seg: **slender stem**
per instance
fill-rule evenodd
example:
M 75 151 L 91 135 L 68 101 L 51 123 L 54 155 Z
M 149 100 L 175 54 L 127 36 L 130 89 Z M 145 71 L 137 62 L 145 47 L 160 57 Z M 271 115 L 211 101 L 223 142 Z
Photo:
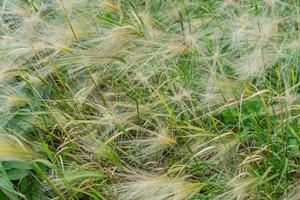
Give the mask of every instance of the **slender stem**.
M 63 2 L 63 0 L 58 0 L 60 3 L 64 13 L 65 17 L 66 17 L 69 24 L 71 30 L 73 34 L 75 39 L 77 39 L 77 37 L 73 26 L 67 12 L 65 8 L 65 6 Z

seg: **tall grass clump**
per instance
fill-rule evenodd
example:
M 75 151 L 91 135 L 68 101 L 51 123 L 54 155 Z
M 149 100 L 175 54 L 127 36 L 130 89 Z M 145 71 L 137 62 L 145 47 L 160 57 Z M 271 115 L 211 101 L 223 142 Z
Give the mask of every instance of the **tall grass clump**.
M 1 0 L 0 5 L 0 200 L 47 200 L 54 199 L 77 200 L 93 199 L 156 200 L 296 200 L 300 198 L 300 2 L 296 0 L 130 0 Z

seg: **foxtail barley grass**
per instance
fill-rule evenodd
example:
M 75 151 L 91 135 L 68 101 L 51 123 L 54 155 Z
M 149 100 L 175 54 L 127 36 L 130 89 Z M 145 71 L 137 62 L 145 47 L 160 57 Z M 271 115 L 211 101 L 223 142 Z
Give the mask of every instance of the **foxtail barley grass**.
M 90 199 L 159 200 L 295 200 L 300 199 L 300 50 L 300 4 L 298 0 L 184 0 L 1 0 L 0 8 L 0 200 L 46 200 L 55 199 L 78 200 Z

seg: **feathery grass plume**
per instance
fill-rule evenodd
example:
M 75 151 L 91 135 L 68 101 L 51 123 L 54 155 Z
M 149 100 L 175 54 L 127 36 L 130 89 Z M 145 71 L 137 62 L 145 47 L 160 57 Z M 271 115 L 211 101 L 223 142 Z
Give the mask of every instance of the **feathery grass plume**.
M 135 80 L 136 80 L 141 83 L 147 83 L 149 81 L 150 77 L 151 76 L 147 76 L 145 75 L 141 72 L 137 72 L 135 76 Z
M 278 38 L 278 25 L 280 21 L 280 20 L 275 17 L 271 18 L 262 16 L 259 16 L 257 24 L 259 24 L 251 30 L 250 38 L 249 36 L 250 41 L 257 42 L 254 44 L 261 45 L 267 45 L 271 44 L 277 40 Z
M 241 80 L 249 78 L 256 78 L 263 77 L 264 73 L 266 69 L 272 66 L 272 64 L 275 64 L 278 59 L 280 55 L 279 52 L 274 51 L 269 49 L 265 49 L 261 47 L 258 47 L 248 54 L 243 57 L 241 57 L 239 61 L 235 66 L 236 71 L 239 76 Z
M 102 1 L 101 2 L 101 8 L 105 10 L 106 11 L 114 12 L 119 13 L 121 12 L 121 8 L 119 3 L 117 2 L 119 1 L 111 0 L 104 0 Z
M 154 41 L 158 40 L 161 36 L 162 35 L 161 31 L 156 28 L 154 19 L 152 17 L 149 11 L 145 10 L 144 12 L 140 13 L 139 12 L 139 16 L 142 21 L 143 25 L 144 25 L 146 34 L 149 39 Z
M 131 119 L 132 119 L 137 116 L 136 108 L 135 106 L 123 104 L 119 102 L 115 102 L 111 109 L 112 110 L 104 110 L 100 119 L 106 124 L 110 126 L 113 126 L 117 124 L 125 124 L 129 123 Z
M 258 163 L 262 161 L 264 158 L 263 154 L 267 152 L 269 147 L 268 146 L 264 146 L 266 147 L 263 147 L 255 151 L 246 157 L 239 165 L 241 167 L 247 167 L 248 164 L 254 162 Z
M 131 25 L 128 25 L 124 26 L 119 26 L 113 27 L 107 30 L 106 35 L 104 38 L 105 39 L 105 43 L 111 47 L 118 49 L 119 48 L 127 44 L 128 45 L 130 45 L 129 41 L 131 40 L 131 41 L 140 37 L 140 33 L 138 32 L 137 28 Z
M 277 43 L 280 35 L 279 32 L 279 24 L 282 19 L 277 16 L 270 17 L 268 13 L 264 12 L 257 16 L 253 15 L 248 12 L 244 12 L 238 9 L 236 12 L 234 9 L 228 9 L 228 8 L 223 11 L 221 16 L 228 18 L 228 22 L 229 26 L 224 27 L 226 31 L 222 31 L 228 40 L 228 44 L 234 49 L 245 50 L 250 47 L 254 48 L 260 46 L 273 45 Z M 244 9 L 250 9 L 246 4 Z M 244 47 L 244 49 L 240 48 Z
M 1 133 L 0 138 L 0 160 L 3 161 L 29 161 L 40 158 L 40 155 L 39 155 L 31 149 L 28 145 L 23 142 L 18 138 L 15 136 Z
M 11 78 L 15 76 L 17 73 L 18 68 L 22 68 L 16 64 L 17 63 L 13 63 L 15 62 L 6 61 L 4 58 L 3 61 L 0 62 L 0 82 L 3 82 L 11 80 Z M 2 61 L 2 56 L 0 56 L 1 58 Z
M 89 95 L 91 94 L 95 87 L 95 85 L 93 82 L 92 84 L 85 86 L 77 92 L 74 96 L 74 101 L 78 102 L 79 107 L 81 107 L 82 106 L 84 102 L 86 102 Z
M 236 98 L 235 95 L 240 89 L 235 81 L 234 81 L 229 78 L 225 77 L 213 70 L 212 70 L 208 73 L 203 73 L 207 76 L 205 78 L 203 75 L 204 83 L 203 81 L 204 91 L 199 94 L 198 94 L 204 103 L 205 105 L 209 107 L 227 103 Z
M 101 160 L 105 162 L 110 161 L 117 165 L 119 165 L 121 161 L 116 151 L 110 146 L 109 141 L 110 140 L 104 141 L 104 136 L 101 138 L 95 134 L 92 133 L 92 134 L 82 138 L 79 142 L 88 153 L 86 154 L 91 158 L 97 160 Z
M 122 175 L 126 181 L 120 183 L 115 186 L 115 189 L 120 199 L 126 199 L 135 200 L 139 199 L 152 200 L 164 200 L 168 199 L 181 200 L 188 199 L 201 190 L 203 186 L 200 182 L 192 182 L 187 180 L 187 177 L 179 177 L 175 178 L 169 177 L 165 175 L 159 175 L 151 173 L 143 172 L 139 170 L 135 172 L 131 170 L 130 174 L 124 174 Z
M 27 38 L 23 36 L 15 35 L 6 35 L 1 41 L 0 45 L 1 49 L 6 50 L 6 53 L 12 61 L 17 60 L 21 57 L 25 57 L 30 58 L 34 56 L 36 52 L 40 52 L 45 50 L 47 48 L 46 47 L 45 43 L 43 43 L 31 38 Z
M 233 132 L 226 132 L 226 133 L 216 136 L 215 137 L 211 139 L 207 139 L 203 138 L 191 145 L 191 150 L 196 153 L 194 155 L 189 161 L 191 161 L 193 158 L 198 157 L 204 160 L 208 160 L 213 163 L 217 163 L 221 161 L 223 161 L 229 158 L 234 157 L 234 155 L 237 151 L 237 147 L 239 143 L 239 139 L 235 137 Z
M 177 88 L 178 88 L 177 91 L 174 91 L 174 95 L 170 97 L 171 101 L 178 102 L 182 103 L 183 102 L 186 100 L 192 100 L 193 92 L 193 90 L 184 88 L 182 86 L 178 85 Z
M 225 188 L 225 192 L 213 199 L 219 200 L 223 199 L 234 200 L 251 199 L 252 200 L 257 199 L 257 193 L 258 189 L 257 186 L 259 183 L 259 178 L 253 176 L 247 173 L 240 173 L 235 177 L 230 180 L 227 184 L 227 187 Z
M 94 170 L 95 171 L 85 169 L 84 166 L 78 166 L 77 169 L 72 169 L 70 166 L 70 169 L 65 169 L 62 177 L 57 174 L 53 174 L 50 178 L 50 181 L 58 188 L 62 191 L 64 192 L 79 191 L 88 191 L 93 186 L 89 185 L 85 185 L 84 183 L 100 181 L 105 177 L 101 172 Z M 44 190 L 48 191 L 51 189 L 48 185 L 44 185 Z
M 3 7 L 1 14 L 2 14 L 2 20 L 6 22 L 8 22 L 9 26 L 16 26 L 13 28 L 18 28 L 22 30 L 27 30 L 35 28 L 38 25 L 43 21 L 40 15 L 40 13 L 45 7 L 41 6 L 39 10 L 36 10 L 25 2 L 24 1 L 20 1 L 12 0 L 13 1 L 8 1 Z
M 169 53 L 178 54 L 185 53 L 190 51 L 189 47 L 184 44 L 185 43 L 177 42 L 171 42 L 168 44 L 166 44 L 166 52 Z
M 27 96 L 21 92 L 24 86 L 23 83 L 22 85 L 18 85 L 14 87 L 1 88 L 0 91 L 0 113 L 6 113 L 10 112 L 13 108 L 15 108 L 27 105 L 29 102 L 29 100 Z
M 164 156 L 162 155 L 164 151 L 165 150 L 177 144 L 177 141 L 166 127 L 160 127 L 156 130 L 158 131 L 153 131 L 145 129 L 146 130 L 142 129 L 146 132 L 144 138 L 141 138 L 137 140 L 132 140 L 128 142 L 133 144 L 138 143 L 141 147 L 141 154 L 144 158 L 151 157 L 151 156 L 159 154 L 160 156 Z
M 239 16 L 235 16 L 232 22 L 229 22 L 233 24 L 228 27 L 231 29 L 231 35 L 229 44 L 234 48 L 239 48 L 246 44 L 250 33 L 249 34 L 251 27 L 251 17 L 246 13 Z

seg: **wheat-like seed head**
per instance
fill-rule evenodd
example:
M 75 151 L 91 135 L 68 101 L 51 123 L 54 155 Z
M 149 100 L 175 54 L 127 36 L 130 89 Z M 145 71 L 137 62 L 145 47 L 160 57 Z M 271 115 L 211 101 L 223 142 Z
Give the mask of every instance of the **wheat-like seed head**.
M 187 181 L 184 177 L 178 178 L 170 178 L 166 176 L 162 175 L 161 176 L 154 174 L 150 174 L 138 172 L 135 174 L 124 174 L 124 177 L 127 181 L 116 185 L 116 191 L 120 199 L 136 200 L 140 199 L 151 200 L 164 200 L 169 199 L 180 200 L 189 199 L 194 194 L 201 190 L 201 183 Z
M 29 161 L 40 158 L 40 156 L 35 152 L 26 144 L 24 144 L 21 140 L 16 137 L 12 135 L 5 134 L 1 134 L 0 137 L 0 160 L 3 161 Z

